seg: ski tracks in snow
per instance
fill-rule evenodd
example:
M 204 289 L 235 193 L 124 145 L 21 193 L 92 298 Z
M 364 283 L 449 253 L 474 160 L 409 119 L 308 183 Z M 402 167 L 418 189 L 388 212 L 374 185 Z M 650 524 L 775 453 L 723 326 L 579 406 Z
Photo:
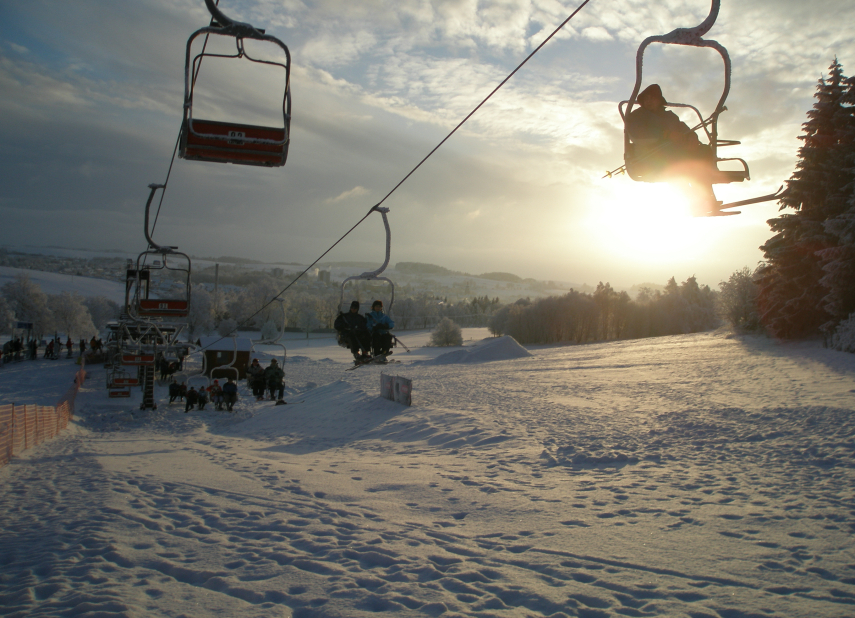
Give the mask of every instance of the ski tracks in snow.
M 115 412 L 92 401 L 90 421 L 0 470 L 5 487 L 0 496 L 4 518 L 0 615 L 219 615 L 321 617 L 385 615 L 406 616 L 558 617 L 685 616 L 696 618 L 847 616 L 855 603 L 855 565 L 852 536 L 855 531 L 853 362 L 812 350 L 791 352 L 767 342 L 700 335 L 631 342 L 535 350 L 535 357 L 482 364 L 399 367 L 395 371 L 415 379 L 414 408 L 405 408 L 378 398 L 380 371 L 354 372 L 341 382 L 341 363 L 303 361 L 288 369 L 292 384 L 323 383 L 299 396 L 304 405 L 275 407 L 243 399 L 235 416 L 215 412 L 184 415 L 165 405 L 155 413 Z

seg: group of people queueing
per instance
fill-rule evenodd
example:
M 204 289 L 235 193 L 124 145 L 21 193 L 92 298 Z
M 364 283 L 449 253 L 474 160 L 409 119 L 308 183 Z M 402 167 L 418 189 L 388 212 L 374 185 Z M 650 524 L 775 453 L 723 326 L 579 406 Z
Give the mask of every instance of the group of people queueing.
M 227 411 L 232 412 L 237 399 L 238 388 L 234 379 L 230 377 L 226 383 L 221 387 L 216 379 L 208 386 L 197 389 L 192 386 L 188 387 L 184 384 L 179 384 L 173 379 L 169 386 L 169 403 L 185 400 L 185 414 L 195 407 L 199 410 L 204 410 L 205 406 L 210 402 L 214 404 L 216 410 L 223 410 L 224 405 Z
M 394 327 L 394 323 L 389 316 L 384 313 L 382 301 L 376 300 L 371 304 L 372 311 L 363 315 L 359 314 L 360 303 L 354 299 L 348 312 L 339 314 L 334 323 L 338 336 L 339 344 L 350 349 L 354 357 L 354 362 L 358 364 L 373 359 L 382 359 L 392 353 L 394 337 L 389 331 Z
M 0 348 L 0 362 L 5 363 L 27 359 L 32 360 L 38 360 L 40 344 L 36 338 L 30 338 L 27 342 L 21 337 L 16 337 L 3 344 Z M 64 343 L 58 335 L 46 341 L 43 357 L 45 359 L 58 360 L 61 356 L 63 346 L 67 350 L 66 358 L 73 358 L 74 344 L 69 336 Z M 102 345 L 101 341 L 93 336 L 89 343 L 89 348 L 95 351 L 100 351 Z M 80 339 L 79 344 L 80 356 L 83 356 L 87 346 L 85 339 Z
M 257 359 L 253 359 L 250 365 L 247 369 L 247 377 L 248 385 L 257 401 L 262 401 L 265 397 L 265 391 L 269 391 L 270 400 L 281 401 L 284 396 L 284 370 L 279 365 L 277 359 L 272 359 L 269 366 L 266 368 L 262 367 Z
M 206 405 L 210 402 L 214 405 L 216 410 L 224 410 L 232 412 L 238 397 L 238 386 L 234 378 L 229 377 L 226 383 L 221 386 L 218 379 L 213 380 L 209 386 L 198 388 L 181 383 L 172 378 L 169 385 L 169 402 L 173 403 L 177 401 L 185 403 L 185 413 L 193 409 L 204 410 Z M 277 360 L 273 359 L 267 368 L 262 368 L 257 359 L 253 359 L 252 363 L 247 369 L 247 377 L 249 386 L 257 400 L 264 400 L 265 391 L 269 391 L 271 400 L 282 401 L 284 394 L 284 372 Z

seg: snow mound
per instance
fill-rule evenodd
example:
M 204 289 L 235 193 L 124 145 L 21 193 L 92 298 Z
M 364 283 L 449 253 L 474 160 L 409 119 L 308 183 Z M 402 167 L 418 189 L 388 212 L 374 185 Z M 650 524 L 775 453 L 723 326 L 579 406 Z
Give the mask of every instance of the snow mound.
M 425 364 L 438 365 L 465 363 L 480 363 L 528 357 L 533 355 L 510 336 L 501 336 L 503 337 L 486 339 L 473 348 L 456 350 L 442 355 L 425 362 Z
M 230 429 L 236 435 L 267 439 L 288 438 L 289 452 L 306 452 L 321 448 L 328 448 L 347 443 L 370 431 L 401 412 L 403 406 L 375 395 L 371 395 L 343 381 L 337 381 L 307 391 L 302 395 L 294 394 L 286 398 L 287 404 L 277 406 L 270 402 L 248 419 Z

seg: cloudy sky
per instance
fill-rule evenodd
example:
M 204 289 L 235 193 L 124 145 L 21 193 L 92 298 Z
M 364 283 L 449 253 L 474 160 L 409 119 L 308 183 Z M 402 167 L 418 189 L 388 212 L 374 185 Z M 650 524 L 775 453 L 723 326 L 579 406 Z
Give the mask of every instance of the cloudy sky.
M 622 127 L 616 104 L 633 91 L 636 48 L 645 37 L 699 24 L 709 12 L 709 0 L 592 0 L 582 12 L 385 202 L 393 229 L 392 261 L 423 261 L 473 273 L 501 270 L 529 277 L 621 286 L 693 276 L 713 286 L 740 267 L 756 265 L 763 255 L 758 248 L 770 235 L 766 221 L 778 213 L 776 202 L 748 207 L 738 217 L 691 219 L 670 187 L 600 177 L 622 163 Z M 292 142 L 286 167 L 271 169 L 175 160 L 154 240 L 200 256 L 235 255 L 274 261 L 312 262 L 383 197 L 538 44 L 579 5 L 561 0 L 221 0 L 220 9 L 228 16 L 265 29 L 288 44 L 292 58 Z M 185 45 L 190 34 L 210 21 L 203 0 L 0 0 L 0 245 L 45 245 L 143 251 L 143 218 L 148 183 L 165 181 L 182 114 Z M 855 4 L 850 0 L 723 0 L 719 18 L 707 37 L 725 45 L 733 62 L 732 89 L 719 125 L 721 137 L 742 141 L 725 154 L 745 158 L 751 165 L 752 181 L 716 189 L 727 202 L 773 192 L 793 173 L 801 128 L 819 80 L 836 55 L 848 76 L 855 71 Z M 238 122 L 272 123 L 282 93 L 280 72 L 255 70 L 243 61 L 205 61 L 197 86 L 199 115 Z M 655 46 L 645 55 L 645 83 L 659 82 L 669 100 L 692 103 L 708 114 L 722 93 L 723 75 L 720 57 L 711 50 Z M 380 217 L 374 214 L 325 259 L 383 261 L 384 235 Z M 275 53 L 260 46 L 253 53 Z

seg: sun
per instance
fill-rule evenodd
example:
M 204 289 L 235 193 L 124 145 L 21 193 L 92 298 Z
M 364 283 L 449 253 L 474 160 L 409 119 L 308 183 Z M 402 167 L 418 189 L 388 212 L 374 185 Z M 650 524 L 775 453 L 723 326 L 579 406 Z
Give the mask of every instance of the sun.
M 651 183 L 635 182 L 623 177 L 610 180 L 597 197 L 597 201 L 590 209 L 591 213 L 586 223 L 593 240 L 618 257 L 642 263 L 658 263 L 697 258 L 709 249 L 711 243 L 706 232 L 703 219 L 692 217 L 688 200 L 680 189 L 666 183 Z

